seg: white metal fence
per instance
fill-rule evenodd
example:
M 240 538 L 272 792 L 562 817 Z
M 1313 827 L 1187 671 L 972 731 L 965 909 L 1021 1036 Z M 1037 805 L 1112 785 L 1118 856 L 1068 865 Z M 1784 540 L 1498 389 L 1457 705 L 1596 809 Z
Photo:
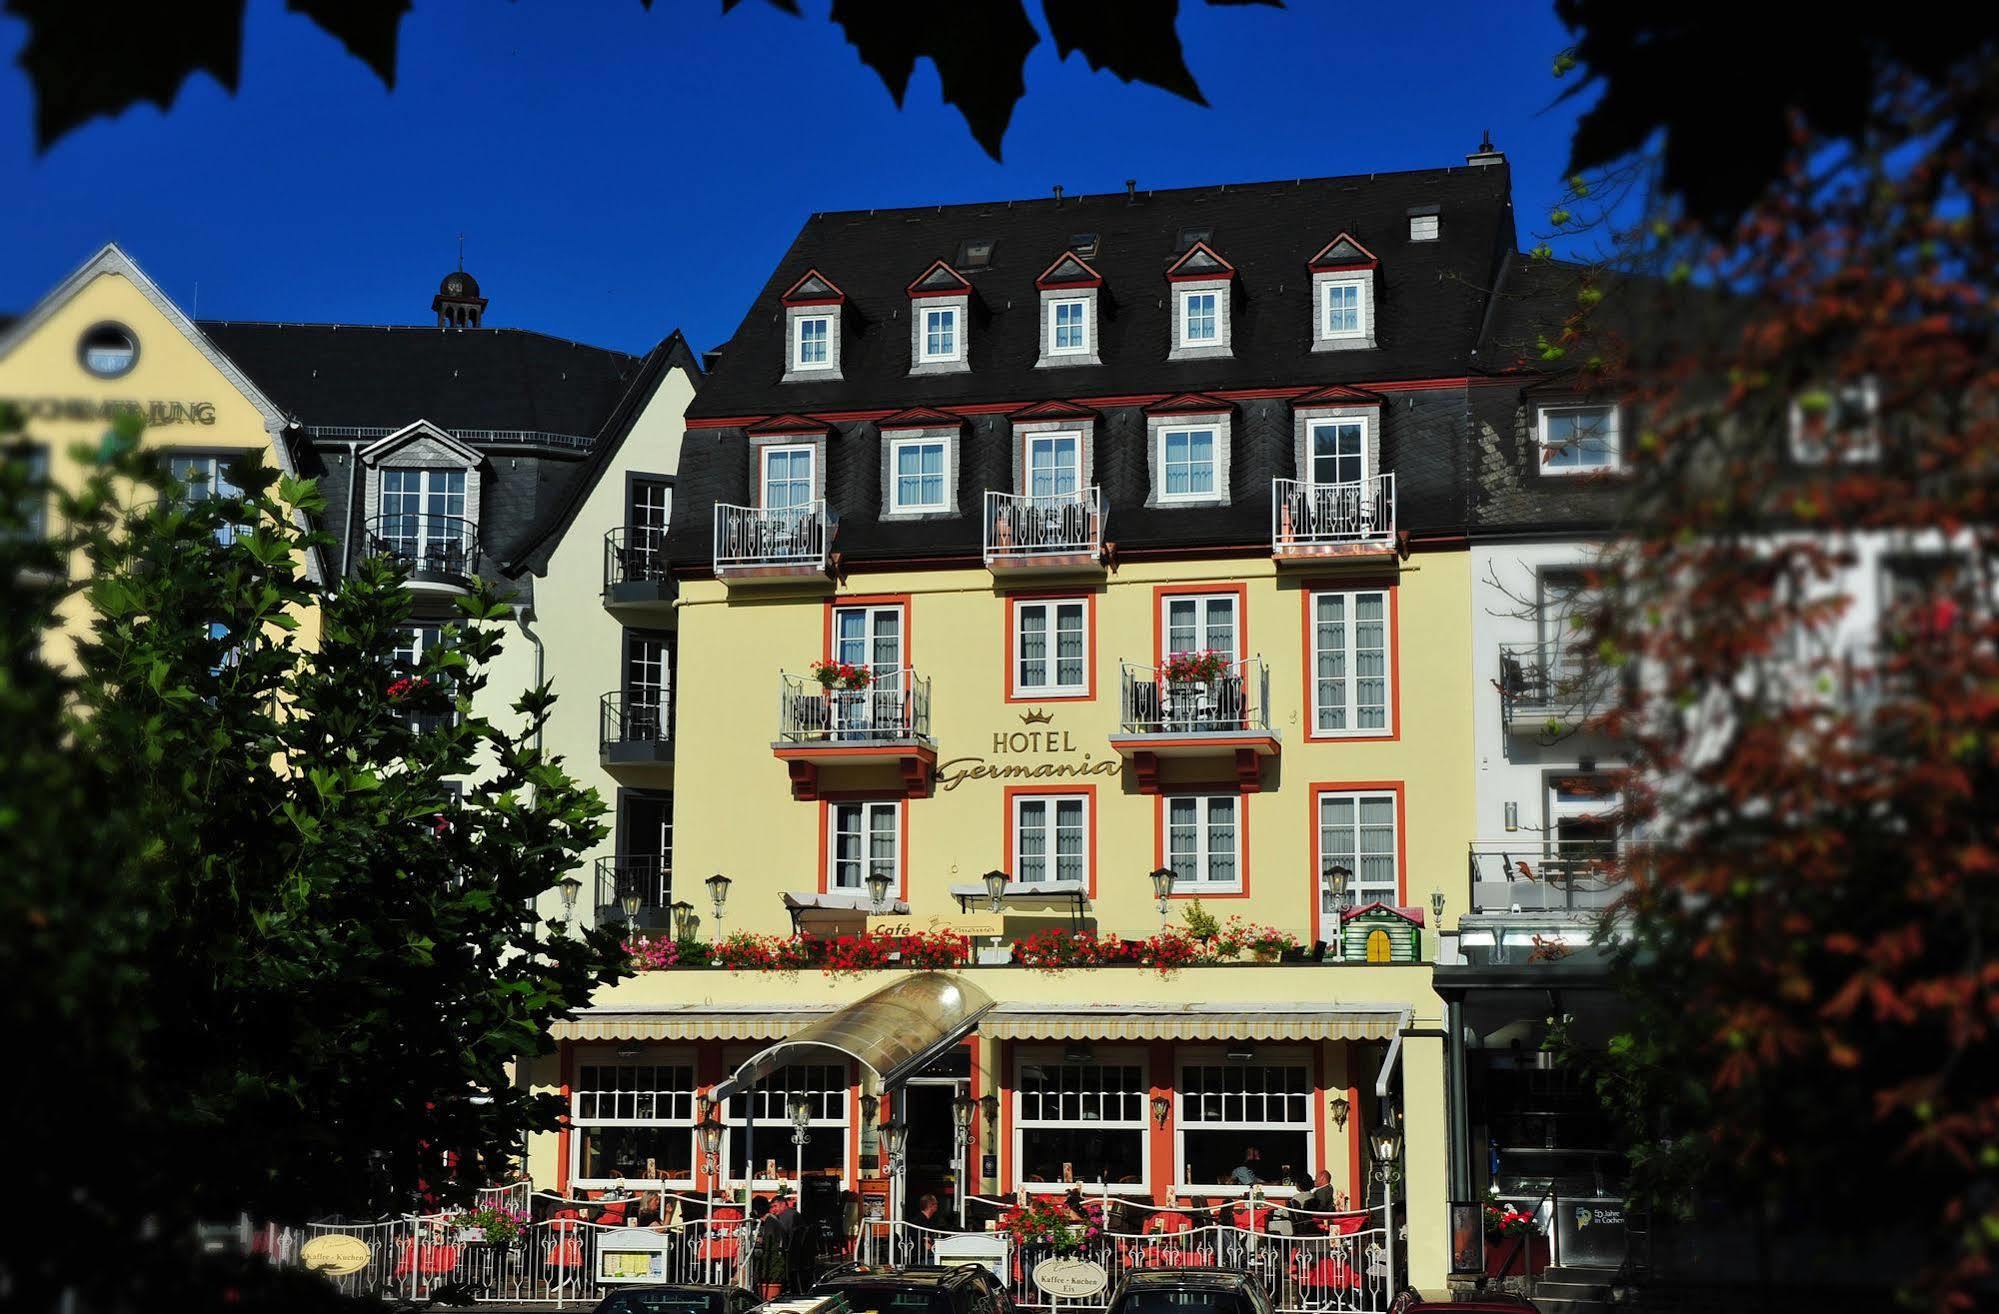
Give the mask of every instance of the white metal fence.
M 770 508 L 717 503 L 714 508 L 714 565 L 719 569 L 739 567 L 811 566 L 821 568 L 826 566 L 829 536 L 824 500 L 815 500 L 798 506 Z
M 1341 483 L 1317 483 L 1287 479 L 1273 480 L 1272 534 L 1273 548 L 1279 551 L 1371 543 L 1392 544 L 1396 531 L 1396 497 L 1395 476 L 1388 472 L 1365 480 Z
M 1100 556 L 1103 544 L 1104 518 L 1101 487 L 1093 486 L 1068 493 L 1029 496 L 988 490 L 985 501 L 984 553 L 987 562 L 1020 563 L 1036 557 Z

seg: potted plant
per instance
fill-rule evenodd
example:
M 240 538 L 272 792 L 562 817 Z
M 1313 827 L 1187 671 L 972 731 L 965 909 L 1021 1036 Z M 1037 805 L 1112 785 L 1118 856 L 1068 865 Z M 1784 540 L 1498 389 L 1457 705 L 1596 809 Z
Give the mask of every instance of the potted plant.
M 1197 896 L 1183 910 L 1182 914 L 1187 933 L 1205 946 L 1212 943 L 1220 932 L 1220 925 L 1216 918 L 1205 910 Z
M 822 687 L 829 692 L 836 690 L 858 691 L 867 689 L 873 683 L 873 672 L 870 667 L 841 662 L 817 661 L 811 665 L 811 671 Z
M 1511 1272 L 1529 1277 L 1538 1268 L 1545 1268 L 1548 1261 L 1547 1249 L 1540 1225 L 1531 1213 L 1526 1213 L 1496 1199 L 1488 1199 L 1484 1206 L 1484 1225 L 1488 1243 L 1486 1247 L 1486 1271 L 1489 1276 L 1504 1276 Z
M 1208 649 L 1197 652 L 1174 653 L 1169 655 L 1162 669 L 1163 678 L 1171 685 L 1208 685 L 1223 675 L 1231 664 L 1227 655 L 1219 650 Z

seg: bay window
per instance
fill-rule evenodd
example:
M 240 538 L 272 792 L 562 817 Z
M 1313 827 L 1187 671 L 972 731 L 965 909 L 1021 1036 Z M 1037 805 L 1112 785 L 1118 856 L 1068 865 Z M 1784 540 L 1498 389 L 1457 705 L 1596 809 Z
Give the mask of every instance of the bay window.
M 633 1187 L 693 1186 L 697 1108 L 694 1066 L 690 1061 L 580 1063 L 571 1091 L 571 1186 L 589 1189 L 609 1188 L 621 1179 Z
M 724 1103 L 725 1145 L 725 1181 L 743 1183 L 749 1166 L 747 1155 L 755 1154 L 755 1184 L 772 1186 L 802 1170 L 808 1174 L 830 1170 L 846 1176 L 850 1078 L 846 1064 L 791 1064 L 772 1072 L 751 1086 L 737 1091 Z M 791 1102 L 794 1096 L 803 1098 L 808 1111 L 807 1143 L 801 1147 L 792 1142 Z M 744 1129 L 753 1110 L 756 1127 L 753 1148 Z
M 1219 1051 L 1183 1053 L 1179 1069 L 1176 1159 L 1180 1184 L 1210 1193 L 1248 1191 L 1244 1176 L 1274 1187 L 1288 1188 L 1302 1176 L 1309 1177 L 1316 1167 L 1312 1111 L 1314 1086 L 1305 1057 L 1232 1059 Z
M 1028 1191 L 1061 1191 L 1070 1183 L 1103 1183 L 1113 1191 L 1143 1192 L 1147 1185 L 1147 1136 L 1150 1093 L 1141 1056 L 1136 1052 L 1066 1054 L 1058 1050 L 1022 1052 L 1017 1064 L 1014 1096 L 1015 1160 L 1018 1180 Z

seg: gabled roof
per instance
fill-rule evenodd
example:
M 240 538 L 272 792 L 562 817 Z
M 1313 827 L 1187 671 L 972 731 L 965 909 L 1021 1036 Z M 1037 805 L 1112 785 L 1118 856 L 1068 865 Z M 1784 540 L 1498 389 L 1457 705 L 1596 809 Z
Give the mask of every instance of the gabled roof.
M 1165 398 L 1146 407 L 1146 413 L 1154 415 L 1177 414 L 1220 414 L 1234 410 L 1232 402 L 1200 393 L 1188 392 Z
M 747 434 L 764 435 L 803 433 L 823 434 L 831 428 L 827 422 L 792 413 L 788 413 L 765 420 L 746 429 Z
M 1379 394 L 1368 390 L 1347 385 L 1329 385 L 1308 392 L 1292 399 L 1294 409 L 1318 406 L 1341 405 L 1382 405 L 1384 398 Z
M 1422 909 L 1394 907 L 1378 900 L 1367 904 L 1350 909 L 1343 914 L 1341 919 L 1343 923 L 1352 921 L 1363 916 L 1388 916 L 1396 918 L 1415 926 L 1420 927 L 1425 923 Z
M 425 419 L 418 419 L 389 435 L 378 440 L 359 452 L 359 459 L 365 464 L 376 464 L 384 457 L 420 438 L 426 438 L 444 447 L 468 466 L 478 466 L 483 460 L 481 453 Z
M 910 283 L 907 290 L 911 297 L 968 295 L 972 289 L 969 281 L 946 261 L 940 259 L 935 261 L 915 280 Z
M 1235 272 L 1234 266 L 1220 256 L 1205 241 L 1197 241 L 1168 268 L 1167 276 L 1170 281 L 1205 280 L 1232 278 Z
M 782 299 L 785 305 L 806 305 L 839 304 L 845 301 L 845 294 L 834 284 L 816 269 L 809 269 L 783 295 Z
M 287 415 L 244 369 L 186 314 L 114 242 L 107 243 L 39 301 L 30 311 L 11 321 L 0 335 L 0 357 L 9 353 L 98 277 L 110 275 L 125 278 L 261 416 L 279 471 L 296 478 L 300 472 L 296 457 L 286 438 Z M 321 552 L 316 546 L 305 550 L 305 570 L 312 583 L 324 583 L 327 578 Z M 294 510 L 294 523 L 302 530 L 309 528 L 305 515 Z
M 1091 408 L 1069 401 L 1053 400 L 1038 403 L 1011 413 L 1008 418 L 1015 422 L 1055 419 L 1095 418 L 1099 413 Z
M 1315 254 L 1308 263 L 1308 267 L 1314 271 L 1351 268 L 1373 268 L 1379 263 L 1375 255 L 1346 232 L 1342 231 Z
M 1045 289 L 1063 287 L 1101 287 L 1104 281 L 1100 273 L 1088 262 L 1072 251 L 1066 251 L 1037 276 L 1036 286 Z
M 876 423 L 880 430 L 944 427 L 962 427 L 965 421 L 962 416 L 926 407 L 919 406 L 905 409 L 884 417 Z

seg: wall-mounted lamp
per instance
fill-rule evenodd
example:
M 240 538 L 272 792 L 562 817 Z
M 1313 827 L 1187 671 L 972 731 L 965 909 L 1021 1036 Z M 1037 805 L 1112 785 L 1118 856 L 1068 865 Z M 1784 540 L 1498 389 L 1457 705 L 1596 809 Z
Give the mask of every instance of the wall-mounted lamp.
M 999 1112 L 999 1099 L 995 1094 L 989 1093 L 980 1098 L 980 1103 L 990 1132 L 996 1130 L 997 1119 Z
M 1175 874 L 1171 868 L 1161 867 L 1150 872 L 1150 878 L 1159 913 L 1162 933 L 1166 930 L 1170 909 L 1170 897 L 1174 889 Z
M 865 882 L 870 904 L 870 910 L 878 916 L 888 911 L 888 900 L 893 878 L 885 871 L 876 868 L 868 874 Z
M 566 874 L 556 883 L 566 921 L 572 919 L 582 882 L 573 874 Z
M 862 1095 L 859 1100 L 862 1117 L 863 1125 L 872 1125 L 878 1120 L 881 1102 L 880 1096 L 871 1093 Z
M 982 879 L 986 890 L 989 903 L 989 910 L 994 913 L 1002 912 L 1004 906 L 1006 886 L 1010 882 L 1006 872 L 995 869 L 986 873 Z
M 1504 830 L 1508 833 L 1518 832 L 1519 824 L 1519 807 L 1517 802 L 1509 801 L 1504 804 Z
M 1151 1106 L 1155 1125 L 1164 1129 L 1171 1111 L 1171 1102 L 1165 1095 L 1154 1095 L 1151 1100 Z
M 1351 1111 L 1351 1102 L 1345 1095 L 1336 1095 L 1329 1102 L 1329 1111 L 1335 1126 L 1337 1130 L 1344 1131 L 1349 1119 Z

